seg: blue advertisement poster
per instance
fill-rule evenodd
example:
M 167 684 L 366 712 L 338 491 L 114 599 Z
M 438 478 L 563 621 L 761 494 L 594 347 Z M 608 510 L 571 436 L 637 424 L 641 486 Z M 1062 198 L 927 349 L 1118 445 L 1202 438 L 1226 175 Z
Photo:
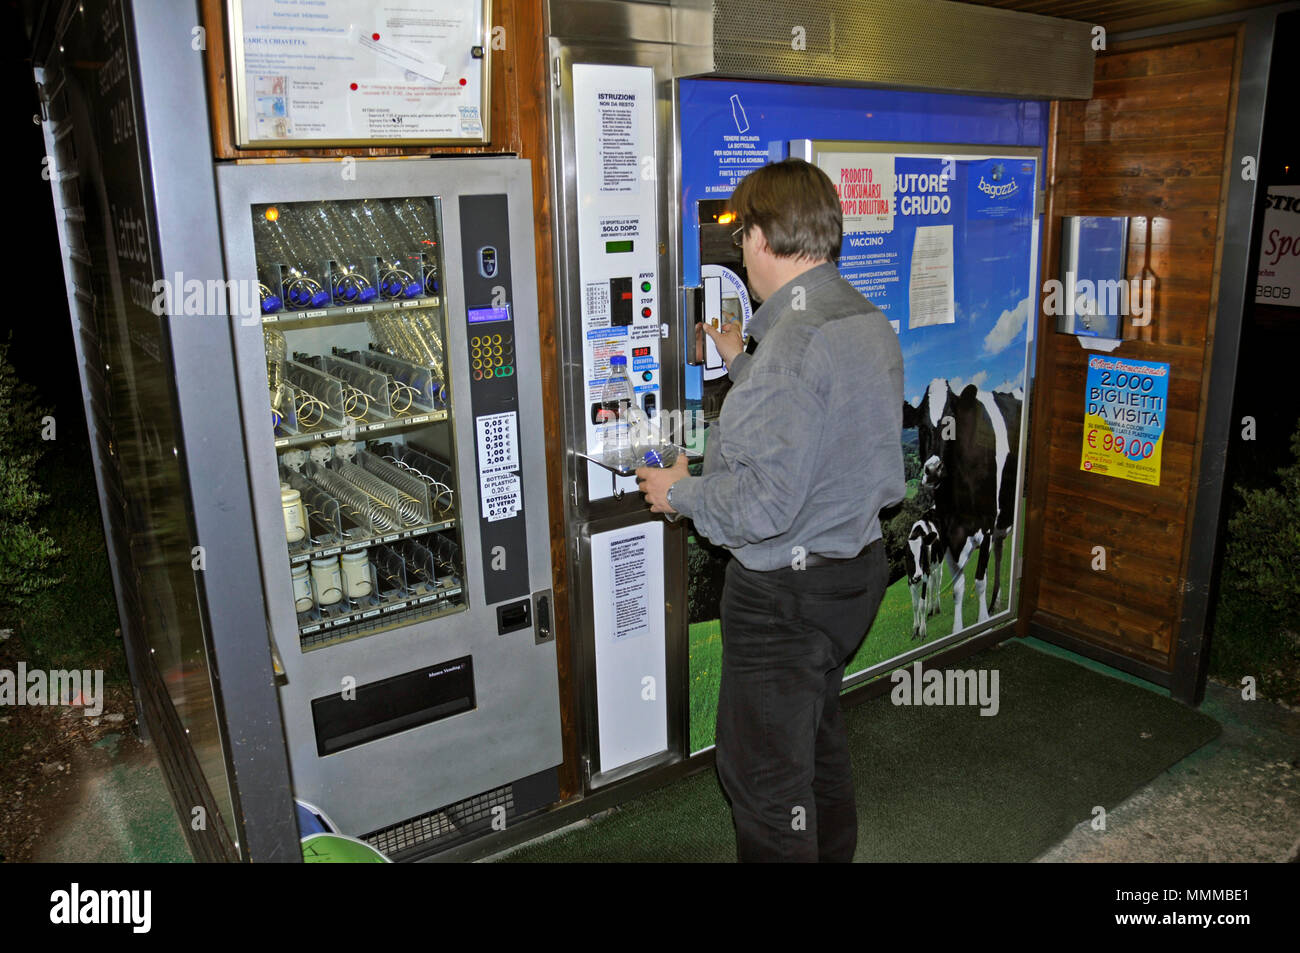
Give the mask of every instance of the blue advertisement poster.
M 1162 441 L 1167 417 L 1170 364 L 1118 358 L 1106 355 L 1094 355 L 1088 362 L 1081 470 L 1111 476 L 1154 486 L 1160 486 Z
M 846 670 L 846 685 L 855 673 L 883 674 L 895 660 L 953 642 L 973 627 L 1010 614 L 1023 466 L 1020 439 L 1037 304 L 1038 217 L 1035 211 L 1040 151 L 1045 143 L 1047 104 L 975 97 L 715 80 L 680 83 L 684 285 L 695 286 L 720 245 L 705 242 L 706 208 L 716 209 L 748 171 L 788 155 L 790 142 L 826 171 L 840 193 L 845 229 L 838 268 L 884 314 L 898 333 L 904 361 L 903 445 L 908 498 L 881 522 L 891 571 L 889 588 L 872 628 Z M 688 549 L 692 751 L 711 744 L 722 642 L 715 604 L 727 556 L 694 537 Z M 975 513 L 958 513 L 952 495 L 956 481 L 978 488 Z M 688 408 L 706 389 L 700 367 L 685 369 Z

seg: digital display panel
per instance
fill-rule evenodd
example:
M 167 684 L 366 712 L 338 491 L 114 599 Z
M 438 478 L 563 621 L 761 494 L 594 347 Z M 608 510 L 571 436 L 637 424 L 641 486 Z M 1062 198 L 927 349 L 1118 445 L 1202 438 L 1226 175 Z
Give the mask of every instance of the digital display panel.
M 605 249 L 607 253 L 629 253 L 633 251 L 635 243 L 631 240 L 615 240 L 605 242 Z
M 475 324 L 495 322 L 510 320 L 509 304 L 499 307 L 469 308 L 467 312 L 469 324 Z
M 644 347 L 637 347 L 632 350 L 633 357 L 644 357 L 650 355 L 650 348 L 646 346 Z

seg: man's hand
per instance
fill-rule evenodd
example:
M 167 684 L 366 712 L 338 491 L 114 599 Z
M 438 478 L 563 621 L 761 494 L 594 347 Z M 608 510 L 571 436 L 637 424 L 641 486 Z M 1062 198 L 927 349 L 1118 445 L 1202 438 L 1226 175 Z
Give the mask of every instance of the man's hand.
M 732 322 L 724 326 L 724 331 L 717 331 L 707 323 L 702 323 L 697 326 L 703 330 L 713 342 L 725 364 L 729 368 L 733 358 L 744 350 L 744 343 L 741 331 L 740 322 Z
M 641 467 L 636 470 L 636 478 L 640 489 L 654 513 L 673 513 L 677 512 L 667 503 L 667 494 L 670 487 L 679 480 L 689 475 L 687 459 L 684 453 L 679 455 L 673 467 L 669 468 L 649 467 Z

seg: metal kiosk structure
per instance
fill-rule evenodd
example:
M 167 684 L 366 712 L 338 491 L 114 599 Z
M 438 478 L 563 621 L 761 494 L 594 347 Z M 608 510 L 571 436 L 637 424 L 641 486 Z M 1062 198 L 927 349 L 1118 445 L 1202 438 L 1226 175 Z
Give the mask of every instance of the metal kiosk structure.
M 350 175 L 339 161 L 215 165 L 210 140 L 202 60 L 188 45 L 196 11 L 186 4 L 103 2 L 65 4 L 38 71 L 71 311 L 104 522 L 142 728 L 155 743 L 198 859 L 296 860 L 300 855 L 293 797 L 322 809 L 339 828 L 398 858 L 491 829 L 557 800 L 561 747 L 543 445 L 532 196 L 528 161 L 505 157 L 359 162 Z

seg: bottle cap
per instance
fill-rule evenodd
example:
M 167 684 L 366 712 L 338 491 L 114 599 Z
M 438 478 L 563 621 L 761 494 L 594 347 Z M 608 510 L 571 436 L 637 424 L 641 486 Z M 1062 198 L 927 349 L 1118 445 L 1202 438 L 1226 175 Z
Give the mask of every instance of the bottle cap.
M 622 355 L 614 355 L 609 358 L 610 367 L 619 366 L 626 366 L 627 362 L 626 356 Z

